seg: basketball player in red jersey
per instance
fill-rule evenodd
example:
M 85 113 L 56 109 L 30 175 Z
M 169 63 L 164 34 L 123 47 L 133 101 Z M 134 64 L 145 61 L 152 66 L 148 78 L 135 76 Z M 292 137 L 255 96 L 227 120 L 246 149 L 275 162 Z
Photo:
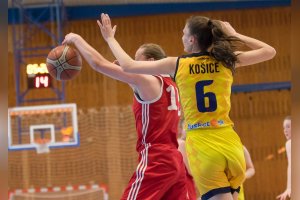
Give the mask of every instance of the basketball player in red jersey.
M 139 154 L 139 163 L 121 199 L 124 200 L 180 200 L 189 199 L 186 187 L 186 175 L 184 163 L 181 154 L 178 150 L 177 133 L 177 126 L 179 121 L 180 109 L 178 91 L 176 86 L 169 75 L 162 75 L 154 76 L 150 75 L 132 74 L 124 72 L 120 66 L 107 60 L 98 52 L 93 48 L 80 36 L 74 33 L 70 33 L 65 36 L 63 44 L 73 44 L 93 69 L 110 77 L 126 83 L 133 89 L 134 95 L 133 110 L 136 122 L 136 126 L 138 137 L 136 149 Z M 135 60 L 146 61 L 158 60 L 166 57 L 164 52 L 161 47 L 155 44 L 144 44 L 136 51 Z

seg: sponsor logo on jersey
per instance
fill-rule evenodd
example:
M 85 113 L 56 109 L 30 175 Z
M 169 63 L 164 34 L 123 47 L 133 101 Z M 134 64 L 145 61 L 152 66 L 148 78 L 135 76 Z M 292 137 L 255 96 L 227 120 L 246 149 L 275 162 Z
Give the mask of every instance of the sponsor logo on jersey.
M 205 123 L 200 122 L 193 124 L 188 124 L 188 130 L 191 130 L 199 128 L 214 127 L 220 126 L 224 125 L 224 121 L 222 120 L 212 120 L 209 122 L 203 122 Z

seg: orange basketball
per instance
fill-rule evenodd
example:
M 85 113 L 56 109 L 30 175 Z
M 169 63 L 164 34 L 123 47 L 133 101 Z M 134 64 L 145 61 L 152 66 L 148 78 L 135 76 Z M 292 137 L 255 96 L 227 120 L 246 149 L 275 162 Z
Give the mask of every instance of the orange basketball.
M 80 73 L 82 66 L 82 59 L 80 55 L 77 50 L 67 45 L 62 45 L 55 48 L 50 51 L 47 57 L 46 64 L 49 74 L 54 78 L 58 80 L 63 80 L 63 81 L 72 79 Z

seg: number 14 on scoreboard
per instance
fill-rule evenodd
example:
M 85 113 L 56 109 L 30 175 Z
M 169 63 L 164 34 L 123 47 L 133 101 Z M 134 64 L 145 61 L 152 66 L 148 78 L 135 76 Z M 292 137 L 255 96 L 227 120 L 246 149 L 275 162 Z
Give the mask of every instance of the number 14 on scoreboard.
M 51 82 L 51 78 L 49 74 L 39 74 L 32 77 L 28 77 L 28 88 L 31 89 L 38 88 L 36 89 L 43 88 L 48 88 L 52 86 Z

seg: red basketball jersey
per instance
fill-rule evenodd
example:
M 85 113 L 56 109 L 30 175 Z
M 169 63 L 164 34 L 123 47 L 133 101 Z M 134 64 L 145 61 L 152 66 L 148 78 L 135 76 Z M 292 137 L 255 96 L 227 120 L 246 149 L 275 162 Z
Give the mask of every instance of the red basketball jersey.
M 186 184 L 186 174 L 183 159 L 181 154 L 178 150 L 177 133 L 180 111 L 178 95 L 178 92 L 175 84 L 170 77 L 161 76 L 157 76 L 161 81 L 162 85 L 160 95 L 155 99 L 151 101 L 141 101 L 136 93 L 135 95 L 133 109 L 136 121 L 136 127 L 138 135 L 137 150 L 139 153 L 139 163 L 134 174 L 132 176 L 127 187 L 124 192 L 121 200 L 184 200 L 189 199 Z
M 136 148 L 138 152 L 144 149 L 146 144 L 151 144 L 151 146 L 157 144 L 162 144 L 166 147 L 178 148 L 177 137 L 178 128 L 178 124 L 180 116 L 180 108 L 178 92 L 176 85 L 172 80 L 170 76 L 156 76 L 162 80 L 162 87 L 159 96 L 155 99 L 151 101 L 143 101 L 135 94 L 133 106 L 133 111 L 135 116 L 137 133 L 138 135 L 137 146 Z

